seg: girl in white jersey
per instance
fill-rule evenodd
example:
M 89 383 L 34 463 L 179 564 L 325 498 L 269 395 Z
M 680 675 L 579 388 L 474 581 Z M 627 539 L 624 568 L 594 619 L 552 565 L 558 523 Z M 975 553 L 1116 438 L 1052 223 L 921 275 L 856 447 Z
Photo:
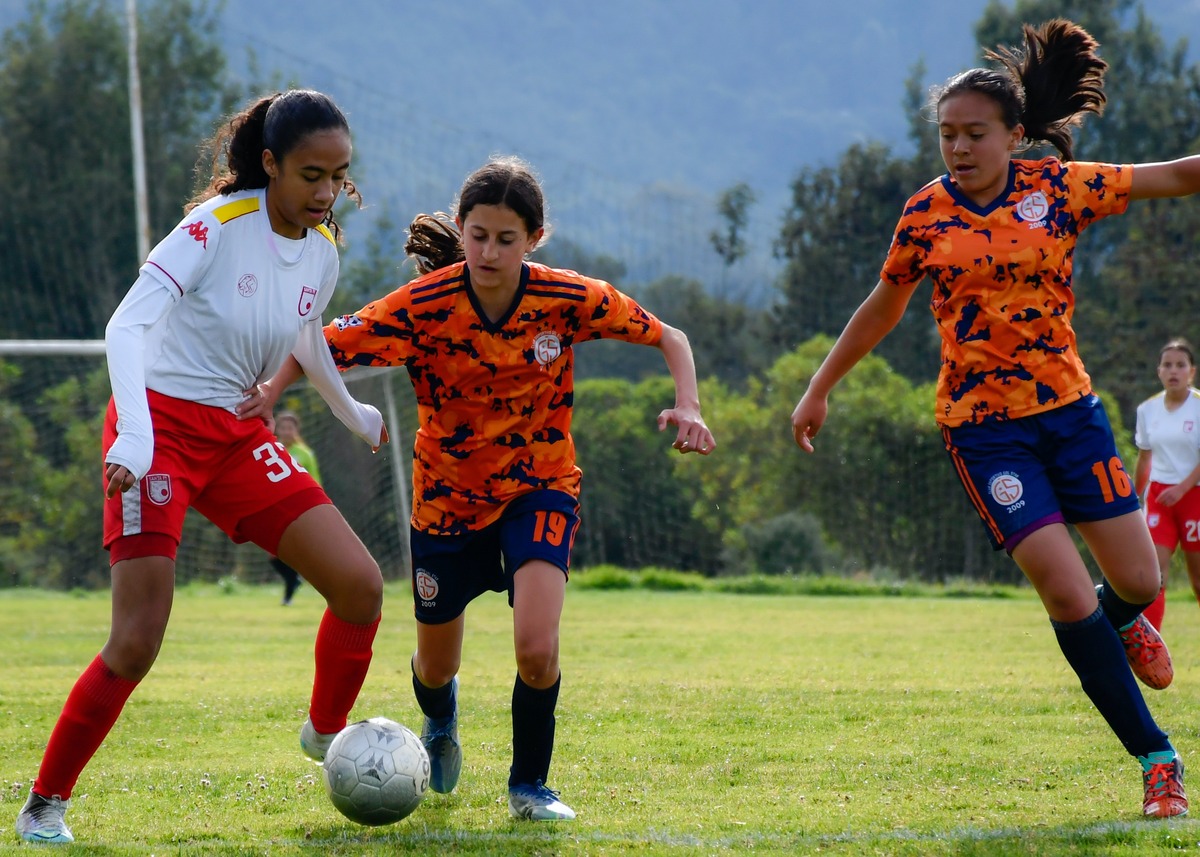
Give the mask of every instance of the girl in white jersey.
M 237 542 L 252 541 L 295 568 L 328 602 L 315 642 L 316 670 L 309 712 L 300 734 L 301 749 L 319 761 L 334 734 L 343 728 L 367 673 L 382 603 L 382 578 L 377 564 L 315 481 L 298 467 L 262 420 L 240 420 L 235 409 L 292 354 L 341 420 L 375 448 L 387 439 L 379 413 L 350 399 L 326 349 L 320 321 L 339 274 L 333 204 L 343 190 L 357 202 L 359 197 L 347 175 L 352 151 L 348 123 L 336 105 L 322 93 L 297 89 L 260 99 L 232 118 L 213 138 L 213 180 L 187 208 L 184 219 L 155 248 L 105 330 L 112 395 L 104 432 L 104 543 L 111 556 L 112 624 L 108 640 L 69 693 L 15 829 L 27 841 L 60 843 L 74 840 L 63 816 L 82 770 L 113 727 L 128 697 L 156 660 L 171 610 L 176 556 L 186 510 L 195 507 Z
M 1181 546 L 1193 591 L 1200 601 L 1200 490 L 1195 490 L 1200 478 L 1200 392 L 1192 386 L 1196 370 L 1193 349 L 1184 339 L 1173 339 L 1161 349 L 1157 373 L 1164 391 L 1143 402 L 1137 409 L 1135 442 L 1139 450 L 1135 473 L 1136 495 L 1145 498 L 1146 518 L 1155 547 L 1162 578 L 1162 588 L 1157 599 L 1143 612 L 1156 628 L 1160 629 L 1165 611 L 1165 590 L 1172 557 L 1177 546 Z

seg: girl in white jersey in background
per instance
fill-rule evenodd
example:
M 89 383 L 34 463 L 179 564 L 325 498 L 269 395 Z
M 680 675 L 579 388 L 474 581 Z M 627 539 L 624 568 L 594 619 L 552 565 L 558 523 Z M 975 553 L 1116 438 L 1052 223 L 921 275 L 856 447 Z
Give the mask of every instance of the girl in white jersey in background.
M 112 623 L 108 640 L 69 693 L 16 826 L 19 836 L 33 842 L 72 842 L 64 814 L 78 777 L 115 723 L 128 697 L 156 660 L 171 611 L 176 557 L 186 510 L 194 507 L 238 542 L 252 541 L 295 568 L 328 602 L 315 642 L 315 675 L 308 718 L 301 731 L 301 748 L 318 761 L 346 720 L 364 681 L 380 616 L 383 583 L 378 565 L 316 482 L 298 468 L 262 420 L 240 420 L 234 410 L 292 354 L 340 420 L 374 447 L 387 440 L 379 412 L 348 397 L 325 345 L 321 320 L 338 278 L 337 227 L 331 212 L 340 192 L 360 201 L 347 175 L 352 154 L 348 122 L 333 102 L 320 92 L 295 90 L 260 99 L 232 118 L 213 138 L 213 180 L 187 208 L 184 219 L 155 248 L 105 330 L 112 392 L 104 432 L 104 546 L 110 551 Z
M 1161 627 L 1165 610 L 1165 590 L 1172 558 L 1177 545 L 1182 548 L 1193 592 L 1200 601 L 1200 490 L 1195 490 L 1200 478 L 1200 392 L 1192 386 L 1196 370 L 1194 353 L 1189 343 L 1182 339 L 1173 339 L 1161 349 L 1157 372 L 1163 391 L 1143 402 L 1137 409 L 1135 443 L 1139 450 L 1135 473 L 1136 494 L 1145 499 L 1146 516 L 1161 572 L 1162 588 L 1156 599 L 1143 613 L 1156 629 Z

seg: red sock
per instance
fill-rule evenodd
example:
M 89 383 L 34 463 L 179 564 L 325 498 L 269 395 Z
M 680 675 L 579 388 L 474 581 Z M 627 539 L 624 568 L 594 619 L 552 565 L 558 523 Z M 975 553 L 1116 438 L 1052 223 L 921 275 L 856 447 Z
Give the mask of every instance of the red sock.
M 1165 587 L 1160 590 L 1154 601 L 1143 610 L 1143 614 L 1153 627 L 1157 630 L 1161 630 L 1163 620 L 1165 612 Z
M 309 716 L 317 732 L 325 734 L 338 732 L 346 726 L 348 715 L 364 682 L 372 656 L 372 646 L 381 617 L 366 625 L 348 623 L 336 617 L 330 610 L 326 609 L 318 631 L 315 647 L 316 667 Z
M 48 797 L 56 795 L 64 799 L 69 798 L 80 774 L 104 740 L 119 716 L 127 699 L 139 683 L 123 678 L 112 672 L 98 654 L 73 686 L 48 742 L 33 789 L 38 794 Z

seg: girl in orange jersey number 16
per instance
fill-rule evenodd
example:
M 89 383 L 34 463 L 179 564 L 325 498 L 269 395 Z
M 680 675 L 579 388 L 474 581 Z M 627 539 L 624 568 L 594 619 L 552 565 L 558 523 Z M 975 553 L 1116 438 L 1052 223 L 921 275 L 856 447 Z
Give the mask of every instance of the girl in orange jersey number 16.
M 1140 613 L 1159 591 L 1160 575 L 1153 545 L 1103 410 L 1077 352 L 1073 329 L 1072 257 L 1079 232 L 1101 217 L 1121 213 L 1132 199 L 1179 196 L 1200 192 L 1200 156 L 1156 164 L 1118 165 L 1072 162 L 1072 125 L 1104 108 L 1103 63 L 1093 37 L 1072 22 L 1057 20 L 1024 30 L 1024 49 L 989 51 L 998 68 L 963 71 L 932 92 L 947 173 L 916 192 L 904 208 L 878 283 L 851 319 L 793 411 L 792 424 L 797 444 L 810 453 L 827 415 L 827 397 L 838 381 L 896 325 L 921 279 L 932 280 L 931 307 L 943 341 L 937 416 L 953 464 L 995 547 L 1007 549 L 1042 598 L 1061 649 L 1089 698 L 1143 770 L 1143 813 L 1162 818 L 1187 812 L 1181 759 L 1150 713 L 1133 674 L 1152 687 L 1165 687 L 1172 675 L 1169 656 L 1158 634 Z M 1096 588 L 1067 528 L 1074 524 L 1105 575 Z M 1036 140 L 1054 145 L 1062 156 L 1029 161 L 1013 155 Z
M 513 756 L 508 783 L 510 813 L 516 818 L 566 821 L 576 814 L 546 785 L 554 742 L 555 712 L 560 685 L 559 628 L 573 539 L 577 529 L 580 479 L 570 428 L 573 399 L 573 346 L 592 339 L 615 338 L 660 348 L 675 382 L 676 404 L 658 415 L 658 429 L 675 426 L 674 449 L 708 455 L 716 444 L 701 415 L 693 357 L 687 338 L 607 283 L 524 260 L 547 236 L 542 190 L 527 165 L 514 157 L 491 161 L 468 177 L 460 192 L 455 217 L 420 215 L 412 223 L 406 248 L 424 275 L 325 329 L 336 365 L 405 366 L 415 389 L 419 423 L 414 452 L 414 493 L 411 534 L 417 645 L 412 661 L 413 687 L 425 720 L 421 736 L 432 762 L 431 789 L 445 794 L 455 788 L 463 762 L 458 734 L 458 680 L 467 604 L 485 591 L 506 591 L 512 608 L 517 671 L 512 696 Z M 292 363 L 269 386 L 269 400 L 297 375 Z

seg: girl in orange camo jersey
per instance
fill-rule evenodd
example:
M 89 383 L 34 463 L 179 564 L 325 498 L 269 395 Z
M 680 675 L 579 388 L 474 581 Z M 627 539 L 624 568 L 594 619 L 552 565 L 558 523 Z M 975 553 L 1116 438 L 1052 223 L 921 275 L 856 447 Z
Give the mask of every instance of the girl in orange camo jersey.
M 676 403 L 658 416 L 659 430 L 675 425 L 674 449 L 708 455 L 716 444 L 702 418 L 691 349 L 683 333 L 663 323 L 607 283 L 524 260 L 547 235 L 541 187 L 526 165 L 515 158 L 492 161 L 468 177 L 460 193 L 454 220 L 422 215 L 412 222 L 407 248 L 424 275 L 325 329 L 336 364 L 405 366 L 416 391 L 420 424 L 414 449 L 412 547 L 417 646 L 412 662 L 414 692 L 425 716 L 422 738 L 432 760 L 431 789 L 445 793 L 454 789 L 463 763 L 458 736 L 458 679 L 467 604 L 485 591 L 507 591 L 513 615 L 517 670 L 512 697 L 513 759 L 508 778 L 509 808 L 514 818 L 567 821 L 576 815 L 546 784 L 554 742 L 555 712 L 560 685 L 559 626 L 577 517 L 580 475 L 569 430 L 573 400 L 573 345 L 606 336 L 660 348 L 676 384 Z M 270 386 L 273 397 L 296 375 L 292 364 Z
M 1109 423 L 1077 352 L 1073 329 L 1072 261 L 1078 234 L 1096 219 L 1123 212 L 1132 199 L 1181 196 L 1200 191 L 1200 157 L 1126 166 L 1072 162 L 1072 126 L 1104 107 L 1103 75 L 1108 65 L 1095 53 L 1099 45 L 1086 31 L 1066 20 L 1024 28 L 1024 49 L 988 52 L 999 67 L 964 71 L 933 92 L 942 153 L 948 173 L 917 192 L 905 206 L 877 285 L 855 313 L 792 412 L 795 442 L 810 453 L 827 415 L 827 397 L 838 381 L 896 325 L 920 281 L 928 275 L 933 286 L 930 304 L 943 341 L 937 416 L 951 460 L 995 547 L 1007 549 L 1042 598 L 1061 649 L 1092 702 L 1143 770 L 1143 814 L 1165 818 L 1187 812 L 1182 761 L 1148 709 L 1133 673 L 1152 687 L 1165 687 L 1172 675 L 1169 654 L 1141 611 L 1159 592 L 1161 574 L 1131 481 L 1116 451 Z M 1080 533 L 1105 575 L 1096 588 L 1068 530 L 1068 522 Z M 1063 158 L 1019 159 L 1013 154 L 1038 140 L 1055 146 Z

